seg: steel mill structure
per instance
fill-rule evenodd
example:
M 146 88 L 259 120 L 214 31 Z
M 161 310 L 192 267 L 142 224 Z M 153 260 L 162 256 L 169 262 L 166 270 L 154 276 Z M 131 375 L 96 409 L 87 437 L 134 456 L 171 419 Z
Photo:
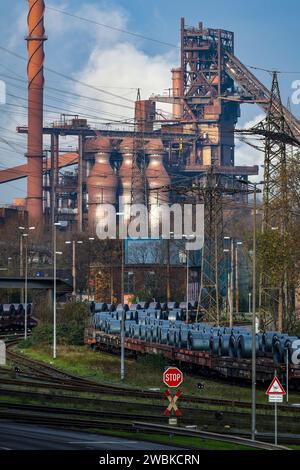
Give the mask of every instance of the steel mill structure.
M 0 171 L 0 184 L 26 177 L 28 181 L 28 191 L 26 205 L 30 222 L 45 230 L 56 221 L 64 221 L 67 228 L 79 232 L 86 230 L 93 232 L 101 216 L 101 205 L 108 203 L 116 204 L 121 194 L 126 202 L 146 202 L 151 205 L 158 202 L 169 202 L 168 194 L 159 192 L 159 188 L 170 184 L 180 176 L 197 176 L 213 169 L 219 174 L 237 176 L 245 180 L 251 175 L 258 175 L 258 166 L 239 166 L 235 164 L 235 128 L 240 112 L 240 103 L 256 103 L 268 111 L 271 94 L 237 58 L 234 53 L 234 34 L 229 31 L 204 27 L 201 22 L 195 27 L 187 27 L 181 18 L 181 55 L 180 66 L 172 69 L 170 79 L 172 84 L 168 95 L 153 95 L 147 100 L 141 100 L 139 91 L 135 105 L 134 126 L 129 130 L 93 129 L 86 120 L 78 116 L 62 115 L 58 121 L 47 127 L 43 126 L 44 46 L 45 39 L 44 18 L 45 4 L 43 0 L 29 0 L 28 33 L 28 126 L 18 127 L 17 132 L 28 135 L 27 164 Z M 61 136 L 76 136 L 78 140 L 78 152 L 64 153 L 59 146 Z M 300 135 L 300 122 L 283 106 L 283 112 L 295 137 Z M 172 105 L 172 116 L 163 116 L 157 109 L 157 103 L 167 103 Z M 50 136 L 51 142 L 50 157 L 43 149 L 43 139 L 45 135 Z M 72 165 L 77 169 L 73 172 L 60 169 Z M 276 100 L 271 106 L 277 107 Z
M 116 203 L 120 194 L 128 201 L 168 202 L 168 195 L 156 193 L 154 189 L 171 183 L 179 176 L 196 176 L 214 167 L 218 173 L 237 176 L 246 180 L 249 176 L 258 174 L 258 166 L 239 166 L 235 164 L 234 143 L 235 128 L 240 112 L 240 103 L 257 103 L 266 111 L 270 98 L 270 93 L 234 55 L 234 34 L 229 31 L 204 27 L 200 22 L 197 27 L 187 27 L 181 18 L 181 65 L 172 69 L 170 77 L 171 88 L 168 95 L 153 95 L 147 100 L 141 100 L 139 94 L 135 106 L 135 125 L 129 130 L 94 129 L 82 117 L 62 115 L 59 121 L 48 127 L 43 127 L 43 85 L 44 43 L 46 39 L 44 28 L 44 13 L 45 5 L 43 0 L 29 0 L 28 22 L 28 126 L 18 127 L 18 133 L 28 134 L 27 164 L 0 171 L 0 183 L 28 177 L 27 208 L 30 222 L 46 228 L 51 221 L 63 220 L 70 230 L 82 231 L 87 229 L 94 231 L 98 215 L 102 203 Z M 60 136 L 78 136 L 78 152 L 63 153 L 60 147 Z M 156 106 L 162 102 L 172 104 L 172 116 L 162 117 Z M 299 134 L 300 124 L 284 107 L 295 135 Z M 43 134 L 51 137 L 51 150 L 49 158 L 43 148 Z M 60 169 L 69 165 L 76 165 L 76 171 L 72 173 Z
M 220 29 L 207 28 L 200 22 L 197 27 L 187 27 L 181 18 L 181 55 L 180 66 L 171 70 L 169 94 L 153 95 L 147 100 L 141 100 L 139 92 L 135 105 L 134 127 L 129 130 L 94 129 L 82 117 L 61 115 L 60 120 L 47 127 L 43 127 L 44 43 L 46 39 L 44 27 L 44 15 L 45 5 L 43 0 L 29 0 L 28 30 L 28 126 L 18 127 L 17 132 L 28 135 L 27 164 L 0 171 L 0 184 L 26 177 L 28 181 L 28 189 L 26 205 L 30 222 L 45 230 L 53 222 L 59 220 L 64 221 L 67 229 L 81 231 L 88 229 L 91 233 L 95 230 L 102 204 L 109 203 L 117 204 L 118 196 L 122 195 L 127 202 L 168 202 L 168 195 L 155 190 L 174 181 L 179 176 L 196 176 L 213 168 L 220 174 L 232 175 L 247 180 L 249 176 L 258 174 L 258 166 L 239 166 L 235 164 L 235 128 L 240 112 L 240 103 L 258 103 L 266 112 L 270 102 L 270 92 L 234 55 L 234 33 Z M 60 148 L 60 136 L 78 136 L 78 152 L 64 153 Z M 300 122 L 283 106 L 283 111 L 295 137 L 300 134 Z M 172 116 L 162 116 L 156 107 L 157 103 L 167 103 L 172 105 Z M 43 135 L 51 136 L 50 158 L 43 150 Z M 76 171 L 72 173 L 61 168 L 76 165 Z

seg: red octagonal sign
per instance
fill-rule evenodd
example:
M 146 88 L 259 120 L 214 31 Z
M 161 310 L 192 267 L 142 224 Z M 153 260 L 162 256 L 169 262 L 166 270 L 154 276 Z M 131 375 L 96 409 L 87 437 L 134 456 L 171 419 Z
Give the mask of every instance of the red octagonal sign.
M 178 387 L 183 381 L 183 373 L 176 367 L 168 367 L 165 371 L 163 375 L 163 382 L 169 387 Z

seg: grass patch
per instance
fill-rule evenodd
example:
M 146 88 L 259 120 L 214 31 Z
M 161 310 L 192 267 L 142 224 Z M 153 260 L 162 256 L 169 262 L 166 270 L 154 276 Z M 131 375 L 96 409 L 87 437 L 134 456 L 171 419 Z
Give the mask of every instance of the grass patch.
M 122 431 L 105 431 L 94 429 L 91 432 L 114 436 L 122 437 L 140 441 L 147 441 L 177 447 L 201 450 L 256 450 L 254 448 L 237 444 L 233 444 L 215 440 L 176 435 L 172 436 L 163 434 L 140 432 L 133 433 Z
M 57 359 L 53 362 L 51 354 L 51 347 L 46 346 L 32 347 L 23 350 L 24 353 L 37 360 L 52 364 L 61 369 L 83 377 L 96 380 L 104 383 L 108 383 L 118 385 L 131 386 L 143 389 L 158 388 L 163 391 L 166 388 L 162 382 L 162 375 L 166 364 L 166 360 L 160 356 L 149 355 L 141 356 L 136 360 L 130 359 L 126 359 L 125 364 L 125 382 L 120 382 L 120 358 L 116 355 L 108 354 L 104 352 L 95 352 L 85 346 L 59 346 L 58 349 Z M 241 401 L 251 401 L 251 387 L 244 387 L 210 379 L 192 376 L 185 373 L 184 382 L 180 388 L 184 394 L 194 395 L 206 398 L 225 399 L 231 400 L 236 402 Z M 257 403 L 266 403 L 265 390 L 257 389 Z M 289 397 L 290 403 L 294 403 L 299 402 L 300 397 L 298 393 L 290 392 Z M 199 391 L 196 385 L 200 382 L 204 382 L 205 386 L 203 390 Z

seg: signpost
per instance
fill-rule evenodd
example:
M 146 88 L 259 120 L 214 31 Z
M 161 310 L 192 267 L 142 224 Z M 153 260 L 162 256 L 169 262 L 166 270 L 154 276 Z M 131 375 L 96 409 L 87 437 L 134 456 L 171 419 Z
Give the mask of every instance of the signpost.
M 183 381 L 183 373 L 176 367 L 168 367 L 165 371 L 163 375 L 163 381 L 167 387 L 172 388 L 176 388 L 180 386 Z
M 183 381 L 183 373 L 176 367 L 168 367 L 163 374 L 163 381 L 166 386 L 170 388 L 176 388 L 180 386 Z M 170 417 L 172 410 L 178 418 L 181 414 L 181 413 L 177 405 L 177 401 L 182 394 L 183 393 L 179 390 L 176 391 L 175 395 L 171 395 L 170 391 L 167 389 L 164 394 L 164 395 L 169 401 L 168 405 L 164 412 L 164 416 Z M 170 418 L 169 419 L 169 424 L 173 425 L 177 425 L 177 418 Z
M 267 397 L 268 395 L 269 401 L 270 403 L 274 403 L 275 432 L 275 444 L 276 446 L 278 441 L 277 434 L 277 403 L 282 403 L 283 401 L 283 396 L 287 394 L 286 393 L 282 385 L 277 377 L 276 375 L 268 388 L 266 392 Z

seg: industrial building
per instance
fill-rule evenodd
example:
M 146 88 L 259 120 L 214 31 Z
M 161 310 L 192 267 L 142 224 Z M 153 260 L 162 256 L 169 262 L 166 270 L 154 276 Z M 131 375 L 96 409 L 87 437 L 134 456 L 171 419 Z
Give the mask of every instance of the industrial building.
M 234 130 L 239 116 L 241 103 L 257 103 L 266 108 L 269 93 L 242 64 L 234 55 L 234 34 L 229 31 L 204 27 L 201 22 L 195 27 L 186 27 L 183 17 L 181 21 L 181 62 L 170 71 L 170 94 L 153 95 L 147 100 L 136 99 L 134 124 L 129 131 L 93 129 L 87 121 L 79 116 L 63 116 L 49 127 L 43 127 L 43 71 L 44 57 L 43 46 L 46 39 L 43 21 L 44 2 L 31 2 L 28 20 L 29 28 L 28 39 L 28 126 L 18 127 L 17 132 L 28 134 L 28 164 L 0 171 L 0 183 L 27 177 L 28 183 L 27 206 L 30 221 L 48 226 L 53 219 L 64 221 L 69 230 L 80 231 L 86 230 L 93 231 L 97 222 L 97 207 L 104 203 L 116 203 L 119 194 L 132 201 L 149 201 L 149 193 L 153 200 L 167 202 L 168 196 L 147 191 L 169 185 L 179 176 L 195 176 L 207 171 L 213 166 L 219 173 L 238 176 L 246 180 L 259 172 L 257 166 L 238 166 L 235 162 Z M 63 153 L 60 149 L 60 136 L 78 136 L 78 153 Z M 172 117 L 167 119 L 155 110 L 157 103 L 168 103 L 172 105 Z M 44 152 L 43 140 L 44 135 L 51 135 L 51 157 Z M 72 165 L 72 171 L 61 169 Z
M 45 127 L 43 119 L 44 63 L 44 43 L 47 39 L 44 26 L 44 14 L 45 4 L 43 0 L 30 0 L 29 5 L 27 42 L 28 46 L 28 124 L 17 128 L 17 132 L 28 135 L 27 164 L 0 171 L 0 184 L 27 177 L 27 200 L 22 203 L 26 206 L 29 224 L 37 226 L 41 234 L 50 234 L 55 222 L 60 222 L 63 230 L 71 234 L 89 233 L 94 236 L 103 204 L 114 204 L 119 211 L 118 202 L 120 195 L 128 203 L 145 203 L 149 208 L 157 204 L 174 202 L 177 198 L 171 190 L 179 179 L 184 179 L 188 187 L 193 178 L 213 172 L 247 182 L 249 177 L 258 174 L 258 166 L 238 166 L 235 160 L 235 131 L 242 103 L 258 104 L 266 112 L 270 104 L 270 92 L 235 55 L 234 32 L 207 27 L 200 22 L 194 26 L 187 26 L 183 17 L 180 26 L 180 62 L 170 70 L 170 92 L 159 95 L 152 94 L 147 100 L 141 100 L 139 91 L 135 104 L 133 122 L 123 129 L 111 128 L 93 128 L 83 116 L 62 114 L 58 120 Z M 137 278 L 140 264 L 147 265 L 147 271 L 153 272 L 154 262 L 130 263 L 127 251 L 124 262 L 133 268 L 127 270 L 128 285 L 132 284 L 128 273 L 137 270 Z M 60 141 L 66 136 L 72 136 L 79 140 L 77 152 L 65 152 Z M 300 122 L 283 106 L 283 111 L 295 136 L 300 134 Z M 196 263 L 190 272 L 195 284 L 199 285 L 200 264 Z M 172 106 L 172 115 L 165 114 L 156 107 L 162 103 Z M 51 136 L 50 154 L 45 151 L 43 143 L 44 136 Z M 173 261 L 174 265 L 184 267 L 179 251 Z M 240 196 L 237 191 L 234 197 L 238 203 L 245 200 L 245 195 Z M 161 264 L 172 264 L 172 256 L 167 258 Z M 95 276 L 99 272 L 95 266 Z

